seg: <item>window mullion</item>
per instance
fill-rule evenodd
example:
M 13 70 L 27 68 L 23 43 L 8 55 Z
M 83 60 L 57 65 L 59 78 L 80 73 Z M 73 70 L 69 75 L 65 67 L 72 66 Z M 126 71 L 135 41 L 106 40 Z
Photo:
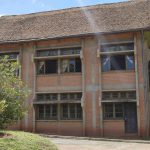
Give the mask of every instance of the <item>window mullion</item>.
M 46 105 L 44 105 L 44 121 L 46 117 Z
M 77 112 L 78 114 L 77 109 L 77 104 L 75 104 L 75 119 L 77 119 Z
M 52 118 L 53 114 L 52 116 L 53 109 L 53 105 L 50 105 L 50 116 L 51 120 Z
M 68 103 L 68 119 L 72 119 L 70 117 L 70 105 Z
M 115 103 L 113 103 L 113 118 L 116 118 L 115 111 Z

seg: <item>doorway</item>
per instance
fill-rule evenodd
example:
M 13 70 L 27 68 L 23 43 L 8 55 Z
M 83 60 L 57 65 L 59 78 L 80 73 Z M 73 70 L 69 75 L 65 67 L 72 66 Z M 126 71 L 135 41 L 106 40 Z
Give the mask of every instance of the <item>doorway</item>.
M 137 133 L 137 110 L 136 103 L 131 103 L 133 102 L 129 103 L 125 103 L 125 109 L 124 113 L 126 114 L 124 114 L 125 118 L 125 133 Z

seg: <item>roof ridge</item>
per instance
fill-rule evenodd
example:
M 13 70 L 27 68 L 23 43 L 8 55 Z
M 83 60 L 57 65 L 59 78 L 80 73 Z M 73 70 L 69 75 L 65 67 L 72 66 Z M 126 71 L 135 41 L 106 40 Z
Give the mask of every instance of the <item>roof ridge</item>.
M 25 16 L 40 15 L 42 15 L 51 13 L 55 14 L 54 13 L 58 14 L 56 13 L 61 13 L 69 11 L 77 11 L 79 9 L 91 9 L 100 7 L 107 6 L 119 5 L 121 6 L 122 4 L 137 3 L 143 1 L 148 1 L 146 0 L 128 0 L 120 2 L 115 3 L 117 2 L 110 3 L 98 4 L 85 6 L 73 7 L 60 9 L 52 10 L 37 12 L 30 13 L 26 14 L 12 15 L 5 15 L 0 17 L 18 17 L 23 16 L 21 17 Z

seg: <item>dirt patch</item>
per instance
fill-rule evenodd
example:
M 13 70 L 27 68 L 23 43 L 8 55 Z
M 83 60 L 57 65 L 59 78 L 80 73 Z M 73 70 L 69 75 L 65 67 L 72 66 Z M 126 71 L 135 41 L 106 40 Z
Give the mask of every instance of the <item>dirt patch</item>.
M 0 138 L 9 138 L 13 136 L 11 134 L 1 133 L 0 134 Z

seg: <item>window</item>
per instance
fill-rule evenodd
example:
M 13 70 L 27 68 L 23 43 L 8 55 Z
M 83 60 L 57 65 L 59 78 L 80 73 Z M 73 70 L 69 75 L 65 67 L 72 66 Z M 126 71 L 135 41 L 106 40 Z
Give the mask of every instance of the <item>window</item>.
M 38 61 L 37 64 L 37 74 L 52 74 L 57 73 L 58 69 L 58 67 L 57 60 L 47 60 L 45 61 Z
M 38 57 L 53 56 L 58 56 L 59 54 L 62 55 L 71 55 L 80 54 L 81 48 L 80 47 L 78 48 L 66 48 L 56 49 L 42 50 L 37 50 L 36 55 Z
M 54 101 L 58 100 L 58 94 L 54 93 L 49 93 L 51 94 L 47 93 L 49 94 L 37 94 L 37 101 Z
M 81 101 L 82 93 L 80 92 L 76 92 L 78 93 L 53 93 L 37 94 L 37 102 L 42 102 L 43 101 L 43 104 L 42 104 L 36 103 L 36 100 L 34 103 L 37 107 L 36 111 L 37 113 L 37 119 L 40 120 L 46 120 L 57 119 L 58 116 L 61 116 L 58 118 L 65 120 L 69 120 L 73 119 L 74 120 L 78 120 L 82 119 L 82 112 Z M 49 101 L 50 104 L 44 104 L 45 103 L 47 103 L 44 101 Z M 62 100 L 68 100 L 67 102 Z M 60 108 L 60 111 L 58 111 L 58 108 Z M 71 100 L 71 102 L 68 101 Z M 53 102 L 50 102 L 51 101 Z
M 82 96 L 82 93 L 62 93 L 61 96 L 61 100 L 81 100 Z
M 133 100 L 136 100 L 136 92 L 134 91 L 114 91 L 108 92 L 110 91 L 106 92 L 102 92 L 102 100 L 131 100 L 129 99 Z
M 63 48 L 65 49 L 60 49 L 60 54 L 63 55 L 67 55 L 80 54 L 81 48 Z
M 0 57 L 4 58 L 2 57 L 8 56 L 8 59 L 11 59 L 9 60 L 13 59 L 17 59 L 17 58 L 19 54 L 18 52 L 14 52 L 12 53 L 2 53 L 1 52 Z
M 122 119 L 123 117 L 123 103 L 106 103 L 103 105 L 103 109 L 104 113 L 103 116 L 104 114 L 104 119 Z
M 37 55 L 38 57 L 51 56 L 57 56 L 58 54 L 58 50 L 56 49 L 57 50 L 54 49 L 52 50 L 39 50 L 37 51 Z
M 37 108 L 38 112 L 38 114 L 37 119 L 40 120 L 49 120 L 53 119 L 51 120 L 55 119 L 53 120 L 57 119 L 57 105 L 55 104 L 51 105 L 39 105 L 37 106 L 38 110 Z
M 128 55 L 111 55 L 113 56 L 106 55 L 102 56 L 102 71 L 105 72 L 112 70 L 133 70 L 135 66 L 134 65 L 134 55 L 132 54 Z
M 74 120 L 78 119 L 76 120 L 81 119 L 82 119 L 82 109 L 81 104 L 62 104 L 61 107 L 62 114 L 61 112 L 62 116 L 60 117 L 63 119 L 74 119 L 72 120 L 76 119 Z
M 104 52 L 118 51 L 125 51 L 129 50 L 127 51 L 134 50 L 134 43 L 122 43 L 120 44 L 111 44 L 101 45 L 101 51 Z
M 133 70 L 135 67 L 134 60 L 134 56 L 132 55 L 126 55 L 126 69 L 129 70 Z
M 61 71 L 62 73 L 73 72 L 81 72 L 81 62 L 80 58 L 72 58 L 70 59 L 63 59 L 61 62 Z
M 108 56 L 102 56 L 102 71 L 104 71 L 105 72 L 110 70 L 110 57 Z

